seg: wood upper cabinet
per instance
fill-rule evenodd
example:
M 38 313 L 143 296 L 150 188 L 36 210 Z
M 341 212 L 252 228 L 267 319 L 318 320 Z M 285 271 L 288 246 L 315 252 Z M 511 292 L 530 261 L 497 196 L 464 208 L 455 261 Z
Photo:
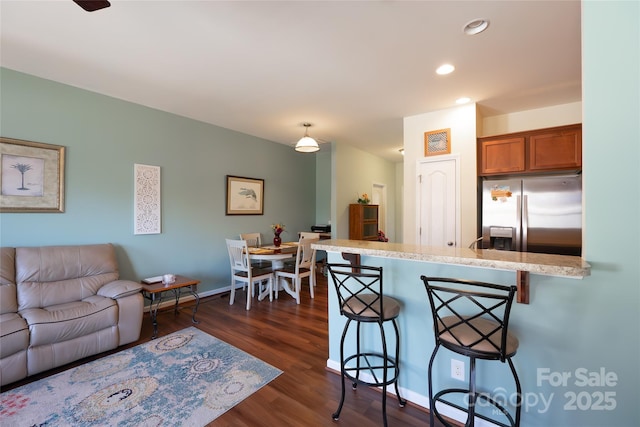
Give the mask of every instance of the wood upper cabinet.
M 479 168 L 481 174 L 494 175 L 492 174 L 521 172 L 525 171 L 525 137 L 517 137 L 511 138 L 481 141 L 483 142 L 479 145 L 480 150 L 479 157 L 480 161 Z
M 580 169 L 582 165 L 581 161 L 582 155 L 581 151 L 582 139 L 581 124 L 572 125 L 499 136 L 478 138 L 478 176 L 495 175 L 573 169 Z
M 378 205 L 350 204 L 349 207 L 349 239 L 354 240 L 378 240 Z
M 571 169 L 580 168 L 582 155 L 581 148 L 582 135 L 581 128 L 566 129 L 531 135 L 529 138 L 529 146 L 528 169 L 532 171 L 544 170 L 567 169 Z

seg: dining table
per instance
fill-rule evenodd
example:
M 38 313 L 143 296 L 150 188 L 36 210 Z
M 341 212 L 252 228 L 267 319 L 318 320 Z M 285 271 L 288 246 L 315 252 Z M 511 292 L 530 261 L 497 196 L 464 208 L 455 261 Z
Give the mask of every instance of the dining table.
M 272 265 L 272 270 L 275 271 L 284 268 L 284 264 L 287 259 L 295 258 L 297 253 L 298 246 L 298 242 L 284 242 L 279 245 L 281 246 L 269 245 L 265 245 L 258 247 L 248 247 L 250 260 L 260 260 L 271 261 Z M 275 286 L 293 296 L 295 295 L 293 290 L 285 279 L 281 279 L 280 283 L 276 283 Z M 268 288 L 258 295 L 258 300 L 262 300 L 269 292 Z
M 249 254 L 251 260 L 256 260 L 271 261 L 273 270 L 284 268 L 284 261 L 295 257 L 297 252 L 298 242 L 284 242 L 279 246 L 269 245 L 265 245 L 258 247 L 248 247 Z

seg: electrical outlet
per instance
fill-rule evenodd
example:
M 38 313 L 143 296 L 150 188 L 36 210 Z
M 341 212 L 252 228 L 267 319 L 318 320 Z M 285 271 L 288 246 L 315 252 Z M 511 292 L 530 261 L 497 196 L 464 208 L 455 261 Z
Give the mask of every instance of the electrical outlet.
M 465 377 L 465 365 L 463 361 L 457 360 L 455 359 L 451 359 L 451 377 L 459 380 L 464 381 Z

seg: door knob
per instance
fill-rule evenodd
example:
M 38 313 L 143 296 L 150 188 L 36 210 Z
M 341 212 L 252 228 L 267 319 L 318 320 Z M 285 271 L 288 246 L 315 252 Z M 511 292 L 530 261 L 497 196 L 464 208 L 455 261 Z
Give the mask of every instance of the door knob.
M 448 242 L 447 243 L 448 246 L 453 246 L 454 244 L 454 242 L 450 241 Z

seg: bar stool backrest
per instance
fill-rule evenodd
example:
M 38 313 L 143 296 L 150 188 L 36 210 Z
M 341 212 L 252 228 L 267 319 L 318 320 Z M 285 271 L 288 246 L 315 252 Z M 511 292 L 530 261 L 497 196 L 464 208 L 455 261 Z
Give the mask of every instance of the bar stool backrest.
M 334 284 L 339 301 L 339 305 L 341 314 L 354 320 L 368 322 L 381 322 L 390 318 L 384 315 L 385 311 L 383 293 L 383 282 L 382 267 L 377 267 L 346 264 L 329 264 L 327 267 Z
M 468 280 L 421 276 L 428 295 L 432 313 L 436 343 L 460 354 L 484 359 L 505 361 L 505 358 L 513 356 L 518 348 L 518 339 L 508 332 L 509 318 L 516 287 Z

